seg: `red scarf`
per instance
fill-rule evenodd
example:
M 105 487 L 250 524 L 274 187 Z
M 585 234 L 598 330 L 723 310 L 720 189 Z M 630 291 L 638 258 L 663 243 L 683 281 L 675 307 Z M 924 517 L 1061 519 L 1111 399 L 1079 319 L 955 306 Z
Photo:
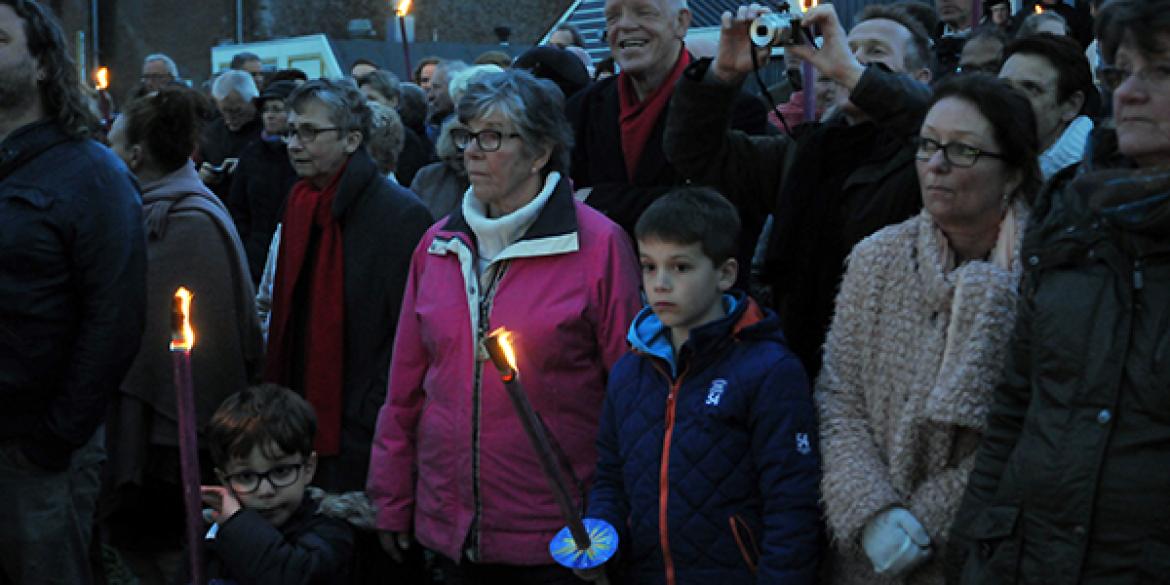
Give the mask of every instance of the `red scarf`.
M 624 72 L 620 73 L 617 81 L 620 107 L 619 114 L 622 149 L 629 179 L 633 182 L 638 164 L 652 132 L 671 97 L 676 83 L 690 62 L 689 54 L 683 46 L 674 67 L 662 84 L 640 102 L 629 75 Z
M 272 304 L 265 380 L 284 385 L 290 384 L 296 364 L 303 364 L 303 388 L 298 388 L 315 410 L 319 422 L 314 448 L 320 455 L 334 455 L 339 452 L 344 374 L 344 259 L 341 227 L 331 213 L 343 167 L 324 189 L 318 190 L 305 180 L 296 182 L 287 201 L 283 221 Z M 313 227 L 321 229 L 313 265 L 313 274 L 304 274 L 307 307 L 293 307 L 295 292 L 307 260 Z M 307 311 L 304 355 L 292 355 L 293 315 L 297 311 Z

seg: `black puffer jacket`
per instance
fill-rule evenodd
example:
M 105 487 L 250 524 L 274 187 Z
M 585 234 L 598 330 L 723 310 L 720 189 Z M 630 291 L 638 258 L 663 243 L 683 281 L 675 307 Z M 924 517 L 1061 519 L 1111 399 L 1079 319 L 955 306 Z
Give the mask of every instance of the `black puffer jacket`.
M 1059 173 L 1041 196 L 1022 253 L 1025 265 L 1018 324 L 1005 383 L 998 389 L 964 502 L 954 526 L 953 561 L 964 562 L 963 584 L 1040 583 L 1055 585 L 1134 583 L 1164 583 L 1170 573 L 1170 172 L 1137 170 L 1128 165 L 1103 169 L 1091 163 Z

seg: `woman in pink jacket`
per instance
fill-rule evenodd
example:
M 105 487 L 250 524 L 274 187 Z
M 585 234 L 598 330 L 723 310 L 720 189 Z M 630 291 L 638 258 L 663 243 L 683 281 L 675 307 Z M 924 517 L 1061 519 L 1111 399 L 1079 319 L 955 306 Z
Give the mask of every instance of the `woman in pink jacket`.
M 512 331 L 526 392 L 567 459 L 581 491 L 591 483 L 595 461 L 595 439 L 609 368 L 626 350 L 625 331 L 639 307 L 637 262 L 630 241 L 616 224 L 574 199 L 566 177 L 571 132 L 557 90 L 521 71 L 484 74 L 472 81 L 457 108 L 463 127 L 452 135 L 463 152 L 471 183 L 460 208 L 428 230 L 414 253 L 392 360 L 387 400 L 379 415 L 367 490 L 375 504 L 384 548 L 398 558 L 415 540 L 437 553 L 448 583 L 581 583 L 567 570 L 553 564 L 547 548 L 551 538 L 564 524 L 547 482 L 504 389 L 480 345 L 488 333 L 501 325 Z

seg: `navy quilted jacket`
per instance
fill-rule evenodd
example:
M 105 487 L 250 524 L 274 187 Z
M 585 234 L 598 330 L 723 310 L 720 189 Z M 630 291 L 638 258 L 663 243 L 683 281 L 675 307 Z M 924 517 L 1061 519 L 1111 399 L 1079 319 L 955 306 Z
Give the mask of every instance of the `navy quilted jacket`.
M 693 330 L 675 360 L 666 329 L 649 308 L 643 309 L 631 327 L 629 338 L 635 350 L 618 361 L 610 376 L 598 441 L 599 461 L 586 516 L 605 519 L 619 529 L 627 583 L 680 585 L 809 584 L 815 582 L 820 524 L 818 497 L 820 466 L 814 407 L 803 366 L 785 346 L 777 317 L 742 294 L 724 296 L 728 317 Z

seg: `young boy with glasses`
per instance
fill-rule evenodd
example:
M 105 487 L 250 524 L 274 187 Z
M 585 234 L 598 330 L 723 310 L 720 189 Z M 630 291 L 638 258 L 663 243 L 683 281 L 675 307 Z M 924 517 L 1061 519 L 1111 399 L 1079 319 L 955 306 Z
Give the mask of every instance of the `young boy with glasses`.
M 347 522 L 317 513 L 318 502 L 304 496 L 316 468 L 317 456 L 312 449 L 317 423 L 313 409 L 305 399 L 280 385 L 266 384 L 246 389 L 227 398 L 214 413 L 207 430 L 209 450 L 222 486 L 202 486 L 203 501 L 212 508 L 211 517 L 215 523 L 205 544 L 208 579 L 243 585 L 267 583 L 278 584 L 346 583 L 354 536 Z

